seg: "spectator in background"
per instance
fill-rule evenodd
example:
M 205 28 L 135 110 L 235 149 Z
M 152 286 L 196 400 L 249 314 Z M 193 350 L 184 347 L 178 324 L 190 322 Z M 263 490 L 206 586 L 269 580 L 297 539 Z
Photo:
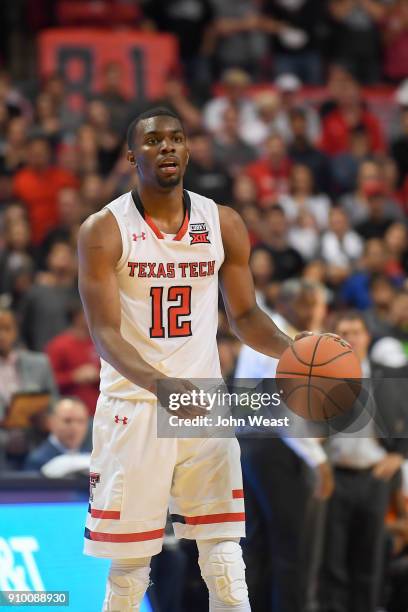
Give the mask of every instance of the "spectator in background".
M 310 85 L 317 85 L 321 83 L 322 77 L 322 67 L 319 49 L 320 28 L 324 18 L 323 3 L 318 0 L 264 0 L 262 4 L 263 8 L 263 15 L 260 25 L 262 30 L 272 35 L 271 46 L 274 59 L 274 72 L 276 76 L 287 73 L 293 73 L 304 82 Z
M 72 135 L 74 131 L 78 128 L 83 118 L 81 112 L 75 112 L 68 103 L 68 98 L 64 79 L 61 75 L 54 73 L 49 76 L 44 83 L 41 92 L 51 97 L 52 104 L 56 111 L 57 116 L 64 135 Z
M 289 179 L 291 168 L 291 163 L 288 157 L 285 144 L 281 136 L 277 134 L 273 134 L 268 137 L 263 146 L 264 154 L 260 159 L 247 166 L 244 170 L 246 176 L 252 180 L 256 188 L 257 194 L 257 203 L 260 208 L 266 208 L 272 204 L 276 203 L 282 195 L 287 194 L 289 189 Z
M 363 126 L 357 126 L 350 131 L 350 145 L 348 151 L 335 155 L 329 160 L 332 185 L 332 190 L 337 194 L 343 194 L 352 191 L 356 184 L 358 175 L 359 168 L 364 161 L 370 161 L 372 158 L 369 139 L 367 131 Z
M 312 213 L 305 209 L 301 209 L 289 230 L 288 237 L 288 244 L 292 247 L 300 254 L 305 261 L 313 260 L 319 254 L 320 240 L 319 232 L 316 219 Z
M 384 44 L 384 72 L 387 77 L 394 81 L 398 81 L 404 78 L 408 77 L 408 4 L 407 0 L 393 0 L 391 6 L 387 7 L 387 12 L 382 23 L 382 36 Z
M 262 76 L 262 62 L 265 51 L 265 43 L 263 35 L 259 32 L 259 18 L 256 3 L 251 0 L 211 0 L 214 12 L 215 48 L 213 57 L 216 75 L 231 67 L 244 69 L 256 79 Z
M 239 116 L 239 123 L 243 131 L 248 122 L 252 123 L 256 114 L 255 105 L 252 99 L 249 95 L 248 89 L 251 81 L 249 75 L 243 70 L 236 68 L 232 68 L 225 71 L 221 77 L 221 85 L 223 89 L 222 95 L 218 96 L 211 100 L 204 106 L 203 111 L 204 122 L 205 128 L 215 135 L 221 127 L 223 120 L 223 114 L 226 108 L 232 106 L 237 109 Z
M 61 395 L 77 396 L 87 407 L 90 415 L 94 414 L 99 391 L 99 382 L 100 362 L 89 333 L 88 328 L 80 301 L 73 301 L 69 308 L 68 313 L 71 324 L 67 330 L 53 338 L 45 348 L 51 364 Z
M 187 133 L 202 129 L 203 125 L 203 118 L 201 113 L 192 100 L 192 95 L 188 91 L 181 76 L 176 73 L 170 73 L 167 77 L 164 84 L 163 92 L 160 98 L 153 102 L 146 102 L 146 111 L 153 105 L 168 108 L 179 115 Z
M 11 117 L 24 116 L 29 120 L 33 111 L 29 102 L 16 87 L 15 88 L 12 82 L 11 74 L 4 69 L 1 69 L 0 74 L 0 101 L 6 104 Z
M 389 335 L 380 338 L 374 345 L 371 352 L 371 358 L 377 363 L 393 367 L 400 367 L 408 364 L 408 295 L 407 291 L 403 291 L 396 295 L 390 305 L 389 318 L 391 329 Z
M 384 237 L 386 246 L 389 252 L 389 260 L 387 266 L 387 272 L 396 278 L 404 279 L 408 273 L 408 231 L 406 223 L 402 222 L 394 222 L 387 230 Z
M 215 146 L 214 153 L 216 159 L 222 167 L 227 169 L 230 176 L 237 176 L 239 172 L 243 167 L 256 160 L 257 156 L 257 152 L 255 148 L 249 145 L 241 138 L 238 113 L 235 107 L 231 106 L 225 109 L 223 117 L 223 123 L 221 128 L 214 137 L 214 142 Z
M 298 164 L 293 166 L 291 170 L 289 194 L 280 196 L 279 202 L 285 212 L 287 218 L 290 222 L 295 220 L 301 212 L 307 212 L 312 215 L 319 230 L 322 231 L 326 229 L 328 225 L 331 203 L 329 199 L 326 195 L 315 192 L 315 188 L 313 175 L 309 167 L 305 165 Z
M 398 422 L 404 409 L 405 398 L 401 396 L 401 390 L 394 386 L 394 393 L 389 381 L 373 388 L 367 409 L 370 414 L 379 414 L 386 432 L 384 439 L 379 438 L 374 419 L 362 419 L 359 428 L 355 429 L 359 422 L 355 422 L 353 432 L 343 432 L 330 438 L 327 445 L 329 457 L 334 465 L 335 485 L 333 496 L 329 499 L 325 538 L 320 599 L 322 612 L 345 612 L 356 611 L 373 612 L 377 609 L 383 552 L 384 522 L 392 491 L 401 476 L 400 469 L 408 453 L 408 442 L 405 436 L 391 437 L 402 431 Z M 333 331 L 349 342 L 361 363 L 364 378 L 392 377 L 398 374 L 380 368 L 369 360 L 368 352 L 370 337 L 362 315 L 347 312 L 338 316 Z
M 29 471 L 39 471 L 49 462 L 56 457 L 63 455 L 68 455 L 72 456 L 82 453 L 89 453 L 90 449 L 86 442 L 86 437 L 88 432 L 89 420 L 87 408 L 83 402 L 76 398 L 62 398 L 54 404 L 49 420 L 50 434 L 46 440 L 29 454 L 24 465 L 24 470 Z M 72 463 L 74 459 L 70 456 Z
M 17 347 L 19 336 L 17 321 L 14 313 L 10 309 L 0 308 L 0 421 L 4 418 L 6 409 L 15 393 L 21 393 L 42 392 L 49 393 L 52 398 L 56 398 L 58 394 L 53 375 L 47 356 L 41 353 L 28 351 Z
M 38 245 L 44 237 L 46 233 L 58 223 L 57 195 L 60 189 L 67 186 L 78 187 L 78 182 L 75 176 L 64 170 L 51 164 L 51 149 L 48 140 L 42 137 L 36 137 L 31 140 L 27 149 L 27 166 L 15 173 L 13 184 L 13 190 L 16 197 L 23 201 L 28 210 L 31 227 L 33 244 Z
M 222 167 L 215 157 L 214 143 L 212 138 L 206 131 L 200 131 L 192 134 L 189 139 L 190 151 L 190 160 L 184 178 L 186 188 L 194 192 L 200 193 L 206 197 L 213 199 L 217 202 L 227 202 L 231 200 L 232 194 L 232 181 L 226 169 Z
M 299 612 L 314 609 L 314 587 L 319 555 L 318 544 L 321 521 L 322 502 L 329 497 L 332 491 L 332 475 L 325 453 L 317 440 L 306 438 L 290 438 L 277 431 L 277 437 L 273 438 L 259 433 L 255 438 L 253 429 L 247 436 L 245 430 L 240 433 L 247 518 L 247 537 L 243 544 L 252 612 Z M 315 283 L 292 279 L 282 284 L 277 300 L 278 313 L 270 313 L 274 321 L 291 336 L 297 334 L 296 329 L 306 329 L 318 331 L 322 328 L 326 314 L 326 293 L 323 287 Z M 242 346 L 239 356 L 235 376 L 244 379 L 267 379 L 275 377 L 277 360 L 256 352 L 248 346 Z
M 115 197 L 114 191 L 111 193 L 107 193 L 105 189 L 105 183 L 100 175 L 96 173 L 89 173 L 84 176 L 82 180 L 79 193 L 80 193 L 80 198 L 84 212 L 84 216 L 86 217 L 98 211 L 113 197 Z M 120 172 L 120 179 L 123 175 L 123 172 Z M 121 163 L 121 158 L 117 163 L 117 165 Z M 115 186 L 117 182 L 115 178 Z
M 51 248 L 54 243 L 61 242 L 66 242 L 76 248 L 77 233 L 81 223 L 87 215 L 82 204 L 78 190 L 71 187 L 65 187 L 59 191 L 57 198 L 58 213 L 59 223 L 51 230 L 45 236 L 41 244 L 41 262 L 44 264 Z
M 290 123 L 290 116 L 292 111 L 299 108 L 303 109 L 306 126 L 306 134 L 311 143 L 316 144 L 319 140 L 321 129 L 319 115 L 313 106 L 309 104 L 302 93 L 302 84 L 301 80 L 291 73 L 281 75 L 276 79 L 274 84 L 280 96 L 281 101 L 282 117 L 285 124 L 285 137 L 289 143 L 294 137 Z
M 38 94 L 35 103 L 34 128 L 33 130 L 34 134 L 46 137 L 53 148 L 54 149 L 60 142 L 63 136 L 61 123 L 58 114 L 57 108 L 51 95 L 45 92 Z
M 363 311 L 372 305 L 369 286 L 370 282 L 374 275 L 380 274 L 384 274 L 388 259 L 388 254 L 384 242 L 379 239 L 370 239 L 365 242 L 363 255 L 358 263 L 354 272 L 346 278 L 341 288 L 341 296 L 344 303 L 349 306 Z
M 329 43 L 333 61 L 346 67 L 359 82 L 366 84 L 378 83 L 380 76 L 380 51 L 379 26 L 385 15 L 386 8 L 383 3 L 377 0 L 329 0 L 328 7 L 331 20 L 331 31 Z
M 289 238 L 288 233 L 289 229 L 288 222 L 283 209 L 280 205 L 274 205 L 263 213 L 263 228 L 262 247 L 268 251 L 273 258 L 274 266 L 274 278 L 278 280 L 284 280 L 293 277 L 299 276 L 304 266 L 304 262 L 299 252 L 289 245 Z
M 35 252 L 31 245 L 30 238 L 30 228 L 27 219 L 23 218 L 6 224 L 3 235 L 4 245 L 0 250 L 0 294 L 10 294 L 12 291 L 12 284 L 16 271 L 24 267 L 30 267 L 34 270 L 34 262 Z
M 73 248 L 65 242 L 59 242 L 53 244 L 47 258 L 47 266 L 46 271 L 38 274 L 36 281 L 26 294 L 21 307 L 22 327 L 22 336 L 30 349 L 41 351 L 50 340 L 69 326 L 68 311 L 73 299 L 78 295 L 76 276 L 77 276 L 77 264 Z
M 288 154 L 290 158 L 294 163 L 308 166 L 312 173 L 316 187 L 320 191 L 329 191 L 330 176 L 327 157 L 322 153 L 313 145 L 308 132 L 307 125 L 306 110 L 302 107 L 294 107 L 289 114 L 291 137 L 290 144 L 288 148 Z
M 368 135 L 371 151 L 376 154 L 385 152 L 385 145 L 384 136 L 379 122 L 376 116 L 366 108 L 361 97 L 361 93 L 357 82 L 350 78 L 343 78 L 341 88 L 337 92 L 336 107 L 324 116 L 322 124 L 322 135 L 320 145 L 322 151 L 328 155 L 335 155 L 349 151 L 350 147 L 350 136 L 353 129 L 359 126 L 363 126 Z
M 399 174 L 398 185 L 402 186 L 406 177 L 408 177 L 408 106 L 401 109 L 400 120 L 400 136 L 391 144 L 391 154 L 397 164 Z
M 272 133 L 277 133 L 284 137 L 284 130 L 285 126 L 282 122 L 282 117 L 280 112 L 281 102 L 279 95 L 277 93 L 267 90 L 254 95 L 255 110 L 255 114 L 252 121 L 247 121 L 240 125 L 240 129 L 243 140 L 251 146 L 261 146 Z
M 383 238 L 385 233 L 392 223 L 392 218 L 387 214 L 386 207 L 385 192 L 383 184 L 380 182 L 373 181 L 365 185 L 364 192 L 367 204 L 367 215 L 366 219 L 355 226 L 356 231 L 366 240 L 373 238 Z
M 105 64 L 102 71 L 102 80 L 100 92 L 98 97 L 104 104 L 108 108 L 110 116 L 112 130 L 117 134 L 125 134 L 128 123 L 128 119 L 130 112 L 130 104 L 123 94 L 123 67 L 121 63 L 116 61 L 110 61 Z
M 384 187 L 381 178 L 380 166 L 377 162 L 368 160 L 361 162 L 359 167 L 355 192 L 344 195 L 340 200 L 340 204 L 347 214 L 352 225 L 355 226 L 359 223 L 361 223 L 367 219 L 370 213 L 370 207 L 368 202 L 369 194 L 372 193 L 373 188 Z M 397 203 L 391 199 L 387 198 L 384 204 L 384 214 L 391 219 L 399 219 L 402 215 L 401 210 Z
M 210 75 L 207 63 L 208 48 L 214 14 L 213 8 L 210 0 L 191 0 L 187 3 L 183 0 L 169 0 L 165 3 L 160 0 L 144 0 L 142 7 L 146 20 L 150 20 L 149 27 L 154 27 L 161 31 L 170 32 L 176 35 L 179 41 L 181 59 L 184 67 L 186 80 L 199 90 L 210 85 L 209 80 Z
M 121 140 L 118 134 L 113 131 L 111 124 L 111 117 L 109 109 L 105 103 L 99 99 L 94 99 L 88 103 L 86 111 L 88 125 L 93 128 L 96 140 L 98 172 L 105 177 L 112 169 L 116 161 L 121 150 L 122 144 Z
M 369 283 L 370 294 L 373 305 L 364 312 L 364 319 L 369 332 L 374 342 L 380 338 L 392 334 L 392 327 L 390 315 L 391 306 L 397 294 L 397 290 L 395 285 L 389 277 L 384 274 L 373 275 Z
M 28 125 L 27 120 L 23 117 L 15 117 L 9 121 L 6 133 L 6 138 L 3 144 L 0 155 L 0 164 L 1 172 L 10 173 L 10 174 L 22 169 L 27 161 L 27 139 Z
M 253 278 L 257 304 L 268 313 L 268 307 L 266 303 L 266 291 L 269 284 L 272 280 L 275 274 L 275 268 L 273 259 L 269 251 L 261 246 L 252 251 L 250 257 L 250 268 Z
M 352 270 L 353 266 L 360 258 L 363 252 L 363 240 L 354 230 L 350 229 L 350 225 L 346 214 L 341 208 L 337 207 L 330 210 L 329 225 L 328 230 L 322 234 L 321 241 L 321 255 L 323 260 L 327 266 L 327 279 L 331 285 L 337 286 L 341 282 L 343 282 Z

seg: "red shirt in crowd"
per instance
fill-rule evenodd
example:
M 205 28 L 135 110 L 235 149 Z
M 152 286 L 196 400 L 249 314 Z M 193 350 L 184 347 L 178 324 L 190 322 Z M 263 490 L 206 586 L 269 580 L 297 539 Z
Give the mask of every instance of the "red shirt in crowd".
M 280 196 L 288 193 L 289 187 L 289 179 L 291 167 L 291 163 L 289 159 L 285 157 L 278 166 L 272 166 L 268 159 L 261 159 L 250 164 L 245 168 L 244 172 L 255 184 L 257 191 L 257 200 L 261 207 L 266 207 L 278 201 Z
M 58 224 L 57 196 L 60 189 L 64 187 L 79 187 L 78 181 L 74 175 L 64 169 L 56 167 L 50 167 L 40 172 L 28 167 L 22 169 L 15 174 L 13 185 L 13 189 L 14 195 L 24 203 L 28 210 L 30 220 L 32 235 L 32 240 L 34 244 L 39 244 L 48 231 Z
M 323 152 L 329 155 L 334 155 L 344 153 L 348 151 L 350 146 L 350 128 L 341 110 L 337 109 L 328 114 L 323 120 L 322 135 L 320 146 Z M 366 129 L 370 143 L 370 150 L 375 153 L 384 152 L 386 148 L 384 138 L 380 124 L 376 117 L 369 111 L 363 110 L 361 113 L 360 123 Z
M 81 399 L 87 406 L 91 415 L 95 413 L 96 404 L 99 393 L 99 381 L 77 383 L 74 379 L 74 372 L 82 366 L 89 365 L 99 370 L 100 366 L 100 362 L 92 341 L 90 337 L 85 338 L 81 338 L 71 330 L 67 330 L 50 341 L 46 347 L 46 351 L 50 360 L 61 395 L 75 396 Z

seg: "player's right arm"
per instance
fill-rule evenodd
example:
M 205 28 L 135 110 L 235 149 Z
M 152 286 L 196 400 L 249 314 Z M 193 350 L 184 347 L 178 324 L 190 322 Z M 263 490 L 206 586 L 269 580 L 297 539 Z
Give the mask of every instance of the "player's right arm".
M 78 240 L 79 272 L 79 289 L 90 333 L 99 355 L 128 380 L 144 388 L 154 392 L 156 381 L 164 375 L 147 363 L 133 346 L 123 338 L 120 331 L 121 323 L 121 309 L 116 267 L 122 252 L 122 242 L 120 232 L 113 215 L 105 209 L 89 217 L 80 228 Z

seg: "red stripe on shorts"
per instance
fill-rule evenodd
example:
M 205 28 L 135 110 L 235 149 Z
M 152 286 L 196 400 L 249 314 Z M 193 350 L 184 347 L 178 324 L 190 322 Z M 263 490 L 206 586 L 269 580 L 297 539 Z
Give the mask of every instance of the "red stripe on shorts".
M 97 532 L 89 531 L 89 535 L 90 539 L 94 541 L 123 543 L 144 541 L 156 539 L 163 537 L 164 533 L 164 528 L 156 530 L 136 533 L 113 534 L 101 532 Z
M 114 519 L 119 520 L 120 518 L 120 511 L 106 510 L 100 510 L 91 508 L 91 516 L 95 518 L 110 519 Z
M 207 515 L 195 516 L 191 517 L 185 516 L 185 523 L 191 525 L 207 524 L 229 522 L 238 522 L 245 521 L 245 513 L 226 513 Z
M 244 490 L 242 489 L 233 489 L 232 492 L 232 497 L 235 499 L 244 498 Z

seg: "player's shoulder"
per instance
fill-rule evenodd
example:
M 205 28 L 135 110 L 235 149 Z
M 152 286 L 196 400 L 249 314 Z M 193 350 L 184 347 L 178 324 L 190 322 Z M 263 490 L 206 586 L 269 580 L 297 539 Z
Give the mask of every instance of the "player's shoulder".
M 80 226 L 79 235 L 79 239 L 82 240 L 105 233 L 109 232 L 114 230 L 116 223 L 113 215 L 108 208 L 104 208 L 99 211 L 92 214 L 86 218 Z
M 221 230 L 224 237 L 224 232 L 226 233 L 235 234 L 236 232 L 241 233 L 245 229 L 245 225 L 243 220 L 239 213 L 230 206 L 223 204 L 217 204 L 220 221 Z
M 82 224 L 80 228 L 80 238 L 84 238 L 102 233 L 108 233 L 112 232 L 114 237 L 120 235 L 118 224 L 115 218 L 115 213 L 117 213 L 124 209 L 130 197 L 130 191 L 120 196 L 107 204 L 100 210 L 90 215 Z

